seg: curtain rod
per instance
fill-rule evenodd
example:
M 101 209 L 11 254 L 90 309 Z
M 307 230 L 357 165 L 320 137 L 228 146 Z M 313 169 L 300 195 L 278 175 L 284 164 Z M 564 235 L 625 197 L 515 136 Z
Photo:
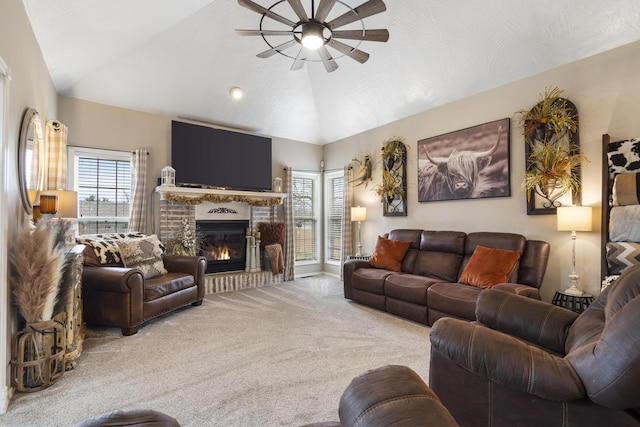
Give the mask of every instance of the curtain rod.
M 94 147 L 78 145 L 68 145 L 68 147 L 82 148 L 86 149 L 97 150 L 111 151 L 115 152 L 128 153 L 133 153 L 133 149 L 132 151 L 128 150 L 122 150 L 106 148 L 98 147 Z M 147 155 L 150 155 L 150 153 L 147 149 Z

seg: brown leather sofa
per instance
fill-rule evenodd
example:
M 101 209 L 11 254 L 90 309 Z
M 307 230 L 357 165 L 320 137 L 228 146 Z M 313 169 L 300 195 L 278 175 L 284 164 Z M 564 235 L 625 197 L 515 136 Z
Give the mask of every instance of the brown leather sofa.
M 438 320 L 430 331 L 431 346 L 430 386 L 461 426 L 640 426 L 640 304 L 640 265 L 628 270 L 612 285 L 605 289 L 595 302 L 579 315 L 551 304 L 491 289 L 481 292 L 477 307 L 477 322 L 464 322 L 449 318 Z
M 141 270 L 131 268 L 107 266 L 84 266 L 82 276 L 83 317 L 88 325 L 120 327 L 124 336 L 135 334 L 143 323 L 187 305 L 201 305 L 205 294 L 204 274 L 206 269 L 206 258 L 198 256 L 177 256 L 163 255 L 163 263 L 168 272 L 151 278 L 145 279 Z
M 339 408 L 339 421 L 324 422 L 309 424 L 302 427 L 353 427 L 357 426 L 376 427 L 386 427 L 390 426 L 401 427 L 429 426 L 434 427 L 454 427 L 458 425 L 450 414 L 433 392 L 414 371 L 405 366 L 395 365 L 387 365 L 364 373 L 354 378 L 345 390 L 340 399 Z
M 446 316 L 475 321 L 476 300 L 483 288 L 457 282 L 477 245 L 521 252 L 521 256 L 508 282 L 495 285 L 495 289 L 500 289 L 532 298 L 540 299 L 539 289 L 543 280 L 549 256 L 550 244 L 537 240 L 528 240 L 522 235 L 509 233 L 485 232 L 430 231 L 413 229 L 397 229 L 387 234 L 389 239 L 412 242 L 403 259 L 401 271 L 397 272 L 375 268 L 367 261 L 355 259 L 347 260 L 343 265 L 344 294 L 347 299 L 422 323 L 431 325 L 438 319 Z

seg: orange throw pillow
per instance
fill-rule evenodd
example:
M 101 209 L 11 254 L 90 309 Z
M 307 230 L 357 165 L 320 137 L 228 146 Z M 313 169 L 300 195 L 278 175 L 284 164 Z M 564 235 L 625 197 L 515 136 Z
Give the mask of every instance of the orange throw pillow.
M 401 269 L 402 261 L 411 243 L 403 241 L 388 239 L 378 236 L 375 248 L 370 258 L 369 262 L 373 267 L 399 272 Z
M 507 282 L 517 263 L 520 257 L 521 252 L 486 247 L 478 245 L 471 256 L 460 277 L 459 282 L 483 288 L 489 288 L 497 284 Z

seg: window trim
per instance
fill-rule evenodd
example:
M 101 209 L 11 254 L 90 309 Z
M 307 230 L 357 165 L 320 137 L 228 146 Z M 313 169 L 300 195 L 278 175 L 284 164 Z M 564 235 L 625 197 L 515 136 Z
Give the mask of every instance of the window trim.
M 316 225 L 315 238 L 315 258 L 311 260 L 306 260 L 294 261 L 294 266 L 321 265 L 322 253 L 321 255 L 322 243 L 322 232 L 323 224 L 321 216 L 321 208 L 322 204 L 321 195 L 321 172 L 305 172 L 292 170 L 292 180 L 296 178 L 304 178 L 314 180 L 313 201 L 313 215 Z M 295 212 L 294 214 L 294 223 L 295 221 Z
M 75 166 L 75 158 L 81 156 L 97 158 L 101 158 L 107 160 L 122 161 L 131 162 L 131 152 L 127 151 L 96 148 L 73 146 L 67 146 L 67 187 L 77 192 L 76 184 L 78 171 Z M 78 218 L 78 220 L 114 222 L 129 222 L 130 216 L 120 216 L 106 217 L 108 216 Z
M 324 192 L 325 196 L 324 211 L 324 243 L 325 263 L 330 265 L 341 266 L 341 259 L 336 260 L 330 259 L 328 256 L 329 252 L 329 238 L 328 234 L 329 228 L 328 224 L 329 220 L 329 202 L 332 198 L 332 194 L 330 194 L 330 188 L 329 181 L 340 178 L 346 179 L 345 178 L 344 170 L 336 170 L 338 171 L 325 172 L 324 181 Z M 343 231 L 341 227 L 340 239 L 342 240 L 343 236 Z M 342 220 L 342 214 L 339 219 Z

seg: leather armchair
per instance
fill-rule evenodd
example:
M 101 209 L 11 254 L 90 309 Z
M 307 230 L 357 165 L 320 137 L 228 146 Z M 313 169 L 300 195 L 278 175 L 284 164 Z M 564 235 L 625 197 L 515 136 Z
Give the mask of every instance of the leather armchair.
M 89 325 L 120 327 L 124 336 L 136 334 L 142 323 L 187 305 L 201 306 L 205 291 L 204 276 L 206 268 L 206 258 L 199 256 L 177 256 L 163 255 L 163 261 L 168 273 L 145 279 L 141 270 L 122 267 L 100 266 L 84 266 L 82 277 L 82 292 L 84 321 Z
M 433 326 L 430 335 L 431 343 L 430 386 L 461 426 L 521 426 L 640 425 L 640 332 L 640 266 L 630 269 L 602 293 L 597 300 L 580 315 L 548 303 L 494 289 L 485 290 L 479 296 L 476 312 L 477 322 L 465 322 L 450 318 L 439 319 Z

